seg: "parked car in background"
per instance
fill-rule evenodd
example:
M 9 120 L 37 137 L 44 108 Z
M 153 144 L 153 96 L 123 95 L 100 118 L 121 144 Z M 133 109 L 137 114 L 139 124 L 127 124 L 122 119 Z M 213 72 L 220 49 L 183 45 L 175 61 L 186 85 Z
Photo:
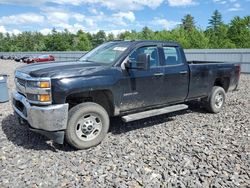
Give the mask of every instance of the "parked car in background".
M 25 60 L 25 63 L 30 64 L 30 63 L 34 63 L 35 62 L 34 59 L 38 57 L 36 56 L 31 56 Z
M 30 58 L 28 59 L 26 63 L 28 64 L 38 62 L 44 62 L 55 61 L 55 57 L 51 55 L 41 55 L 41 56 Z
M 6 60 L 11 59 L 11 56 L 7 55 L 3 55 L 2 54 L 1 59 Z
M 21 62 L 28 63 L 35 57 L 26 55 L 24 56 L 18 55 L 13 59 L 17 62 Z
M 30 59 L 30 56 L 24 56 L 20 58 L 19 62 L 26 62 L 29 57 Z
M 12 60 L 14 60 L 16 56 L 15 55 L 11 55 L 10 58 Z
M 17 62 L 21 62 L 20 61 L 22 57 L 20 55 L 16 55 L 18 56 L 15 56 L 14 60 Z

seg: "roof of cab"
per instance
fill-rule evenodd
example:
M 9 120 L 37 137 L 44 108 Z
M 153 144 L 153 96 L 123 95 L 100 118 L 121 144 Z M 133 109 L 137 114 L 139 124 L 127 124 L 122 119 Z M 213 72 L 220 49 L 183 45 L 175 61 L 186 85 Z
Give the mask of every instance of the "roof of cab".
M 179 43 L 172 41 L 165 41 L 161 40 L 163 41 L 157 40 L 114 40 L 109 42 L 130 42 L 134 44 L 147 43 L 158 44 L 162 44 L 174 46 L 179 47 L 180 45 Z

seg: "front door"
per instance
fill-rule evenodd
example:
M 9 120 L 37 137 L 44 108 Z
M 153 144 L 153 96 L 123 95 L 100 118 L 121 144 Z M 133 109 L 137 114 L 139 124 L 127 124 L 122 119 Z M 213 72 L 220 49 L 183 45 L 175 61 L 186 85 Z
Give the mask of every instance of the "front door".
M 125 111 L 134 110 L 138 108 L 143 108 L 161 104 L 163 99 L 163 92 L 162 88 L 163 86 L 164 72 L 164 68 L 160 64 L 160 59 L 157 46 L 144 46 L 137 49 L 129 55 L 129 59 L 132 63 L 132 67 L 136 69 L 136 60 L 138 55 L 142 53 L 149 54 L 150 56 L 150 67 L 148 70 L 130 69 L 124 71 L 124 77 L 123 81 L 124 91 L 121 102 L 121 111 Z

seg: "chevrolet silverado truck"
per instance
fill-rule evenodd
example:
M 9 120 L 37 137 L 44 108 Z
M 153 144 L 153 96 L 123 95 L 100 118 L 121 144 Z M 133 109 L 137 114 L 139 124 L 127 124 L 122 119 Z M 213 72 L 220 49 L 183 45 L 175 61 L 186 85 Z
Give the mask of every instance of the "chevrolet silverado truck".
M 66 142 L 78 149 L 84 149 L 98 145 L 105 137 L 110 127 L 110 117 L 119 116 L 126 122 L 186 109 L 188 101 L 198 100 L 204 103 L 208 112 L 219 113 L 223 108 L 225 101 L 225 93 L 237 89 L 240 75 L 240 65 L 236 63 L 210 62 L 195 61 L 187 62 L 183 49 L 179 44 L 173 42 L 157 41 L 112 41 L 103 44 L 89 52 L 75 62 L 60 62 L 28 65 L 17 69 L 15 73 L 15 80 L 16 88 L 12 95 L 14 111 L 21 122 L 27 122 L 31 130 L 42 134 L 60 144 Z

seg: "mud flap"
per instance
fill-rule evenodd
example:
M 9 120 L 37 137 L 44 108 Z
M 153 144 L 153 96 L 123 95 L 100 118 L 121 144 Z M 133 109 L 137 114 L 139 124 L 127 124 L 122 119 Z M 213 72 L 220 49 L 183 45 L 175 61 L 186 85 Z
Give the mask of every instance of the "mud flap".
M 65 131 L 59 131 L 51 132 L 42 130 L 34 129 L 30 128 L 31 131 L 41 134 L 45 136 L 50 139 L 59 144 L 63 144 L 64 143 L 64 139 Z

